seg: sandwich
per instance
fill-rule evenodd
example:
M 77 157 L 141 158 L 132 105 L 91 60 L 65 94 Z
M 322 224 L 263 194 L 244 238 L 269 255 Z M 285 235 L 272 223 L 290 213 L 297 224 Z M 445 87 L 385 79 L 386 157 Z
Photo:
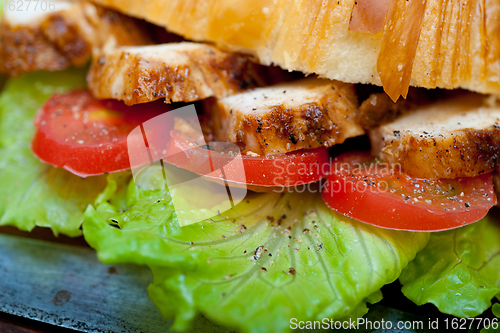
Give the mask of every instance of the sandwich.
M 498 1 L 393 0 L 287 1 L 159 1 L 97 0 L 93 1 L 54 1 L 52 10 L 39 10 L 28 18 L 7 10 L 0 21 L 0 71 L 10 76 L 0 96 L 0 197 L 0 225 L 13 225 L 28 231 L 39 225 L 70 236 L 82 235 L 104 264 L 132 263 L 149 266 L 155 277 L 147 292 L 164 316 L 174 320 L 173 330 L 189 331 L 200 314 L 221 325 L 244 332 L 284 332 L 293 329 L 361 328 L 370 305 L 382 300 L 381 287 L 398 280 L 405 296 L 418 305 L 429 303 L 477 329 L 498 329 L 497 319 L 474 320 L 491 307 L 500 291 L 500 227 L 494 214 L 500 157 L 500 22 Z

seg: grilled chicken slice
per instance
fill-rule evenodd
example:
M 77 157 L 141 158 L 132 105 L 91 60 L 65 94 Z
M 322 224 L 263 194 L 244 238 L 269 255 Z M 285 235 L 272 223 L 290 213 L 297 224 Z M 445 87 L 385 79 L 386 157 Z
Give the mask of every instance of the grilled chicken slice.
M 220 141 L 228 141 L 239 145 L 243 153 L 263 155 L 279 154 L 302 149 L 315 148 L 323 146 L 328 147 L 342 142 L 348 138 L 364 134 L 363 129 L 355 123 L 354 115 L 358 105 L 357 97 L 353 85 L 335 81 L 312 78 L 308 78 L 297 81 L 261 88 L 209 102 L 207 107 L 216 138 Z
M 500 164 L 500 107 L 492 106 L 484 96 L 469 94 L 439 102 L 420 108 L 376 129 L 371 130 L 369 134 L 374 154 L 390 163 L 397 164 L 406 172 L 412 176 L 430 179 L 475 176 L 495 170 Z
M 115 45 L 145 45 L 151 42 L 148 34 L 142 25 L 135 20 L 113 11 L 85 1 L 72 2 L 68 1 L 52 1 L 44 3 L 56 6 L 54 10 L 44 9 L 41 3 L 32 3 L 29 11 L 9 11 L 7 6 L 4 14 L 0 21 L 0 71 L 11 76 L 16 76 L 28 72 L 39 70 L 61 70 L 73 65 L 79 66 L 85 64 L 90 59 L 93 49 L 102 47 L 106 42 Z M 34 10 L 36 4 L 38 11 Z
M 113 49 L 105 49 L 100 55 L 95 58 L 87 78 L 89 88 L 97 98 L 106 99 L 106 98 L 122 100 L 128 105 L 148 102 L 164 98 L 166 103 L 175 102 L 187 102 L 199 100 L 214 96 L 219 97 L 224 97 L 264 83 L 261 78 L 262 67 L 253 63 L 246 57 L 238 54 L 225 52 L 207 44 L 183 42 L 141 47 L 125 47 Z

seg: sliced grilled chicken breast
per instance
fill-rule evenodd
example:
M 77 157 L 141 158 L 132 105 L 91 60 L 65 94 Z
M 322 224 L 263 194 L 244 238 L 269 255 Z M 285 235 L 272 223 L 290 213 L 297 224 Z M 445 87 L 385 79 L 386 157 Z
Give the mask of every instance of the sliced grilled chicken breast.
M 389 163 L 397 163 L 406 172 L 412 176 L 430 179 L 441 178 L 453 178 L 478 175 L 490 172 L 498 168 L 500 161 L 500 107 L 492 106 L 484 96 L 468 94 L 463 96 L 439 102 L 420 108 L 376 129 L 371 130 L 369 134 L 374 153 Z
M 127 47 L 105 50 L 98 56 L 94 60 L 87 79 L 89 88 L 96 97 L 103 99 L 108 98 L 122 100 L 128 105 L 148 102 L 163 98 L 168 102 L 187 102 L 199 100 L 214 96 L 223 97 L 263 84 L 261 76 L 262 67 L 253 63 L 246 57 L 238 54 L 225 52 L 207 44 L 183 42 L 141 47 Z
M 335 81 L 313 78 L 309 78 L 289 83 L 285 83 L 257 89 L 209 102 L 207 108 L 213 126 L 214 134 L 218 140 L 232 142 L 240 146 L 244 153 L 263 155 L 278 154 L 307 148 L 328 147 L 342 142 L 348 138 L 364 134 L 363 129 L 355 123 L 354 115 L 358 106 L 357 97 L 353 85 Z
M 9 11 L 7 5 L 5 12 L 0 21 L 0 71 L 11 76 L 16 76 L 28 72 L 39 70 L 61 70 L 73 65 L 83 65 L 90 59 L 93 48 L 101 48 L 106 42 L 115 45 L 145 45 L 151 42 L 148 33 L 136 20 L 94 4 L 84 1 L 73 2 L 67 1 L 47 1 L 42 3 L 26 3 L 21 4 L 23 11 Z M 31 7 L 26 10 L 29 4 Z

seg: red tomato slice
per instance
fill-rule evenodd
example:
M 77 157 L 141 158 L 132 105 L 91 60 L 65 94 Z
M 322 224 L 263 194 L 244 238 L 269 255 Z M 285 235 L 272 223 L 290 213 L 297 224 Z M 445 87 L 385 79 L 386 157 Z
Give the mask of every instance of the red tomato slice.
M 129 169 L 130 165 L 127 147 L 127 136 L 133 129 L 149 119 L 170 110 L 168 106 L 161 101 L 133 106 L 125 106 L 122 102 L 109 100 L 101 101 L 97 100 L 87 91 L 75 91 L 62 94 L 54 94 L 37 113 L 35 120 L 36 131 L 31 146 L 33 153 L 42 161 L 57 167 L 61 167 L 79 176 L 84 177 Z
M 192 145 L 174 130 L 171 133 L 172 139 L 168 145 L 165 162 L 201 175 L 232 182 L 261 187 L 279 188 L 295 186 L 316 182 L 323 178 L 328 174 L 330 167 L 328 149 L 321 148 L 265 157 L 259 156 L 240 155 L 242 163 L 233 163 L 237 152 L 224 151 L 224 143 L 209 143 L 210 149 Z
M 334 160 L 332 170 L 322 190 L 322 195 L 325 202 L 329 207 L 342 214 L 363 222 L 385 228 L 401 230 L 420 231 L 440 231 L 460 227 L 477 221 L 484 217 L 498 201 L 494 192 L 491 174 L 482 175 L 477 177 L 434 180 L 428 180 L 409 177 L 401 172 L 381 163 L 376 163 L 369 153 L 359 152 L 343 154 Z

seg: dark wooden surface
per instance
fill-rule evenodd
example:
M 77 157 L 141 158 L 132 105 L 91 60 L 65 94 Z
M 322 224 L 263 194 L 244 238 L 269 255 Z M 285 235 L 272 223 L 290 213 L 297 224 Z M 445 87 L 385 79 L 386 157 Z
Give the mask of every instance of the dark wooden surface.
M 130 264 L 108 266 L 98 261 L 96 252 L 85 244 L 82 238 L 73 239 L 61 236 L 56 238 L 46 229 L 35 229 L 30 234 L 21 233 L 14 229 L 6 228 L 0 234 L 0 311 L 10 315 L 0 318 L 0 326 L 5 331 L 25 331 L 29 329 L 39 332 L 65 332 L 60 327 L 83 332 L 158 333 L 169 332 L 172 321 L 162 317 L 159 310 L 149 298 L 147 290 L 148 286 L 153 280 L 153 276 L 148 267 Z M 229 332 L 205 319 L 196 321 L 193 326 L 193 332 L 200 333 Z
M 27 232 L 21 231 L 15 227 L 5 226 L 0 226 L 0 233 L 12 235 L 29 238 L 45 240 L 53 242 L 71 245 L 88 247 L 88 245 L 85 241 L 83 237 L 72 238 L 62 235 L 54 236 L 53 232 L 48 228 L 42 228 L 38 227 L 34 228 L 31 232 Z
M 11 315 L 0 311 L 0 333 L 67 333 L 76 332 L 76 331 L 56 326 L 33 320 L 25 319 L 27 318 Z M 14 227 L 0 227 L 0 233 L 35 239 L 40 239 L 60 243 L 88 247 L 88 246 L 83 237 L 71 238 L 63 235 L 55 236 L 50 229 L 44 228 L 36 228 L 31 232 L 23 232 Z
M 0 333 L 72 333 L 76 332 L 76 331 L 55 326 L 36 321 L 31 320 L 21 317 L 15 316 L 0 312 Z

